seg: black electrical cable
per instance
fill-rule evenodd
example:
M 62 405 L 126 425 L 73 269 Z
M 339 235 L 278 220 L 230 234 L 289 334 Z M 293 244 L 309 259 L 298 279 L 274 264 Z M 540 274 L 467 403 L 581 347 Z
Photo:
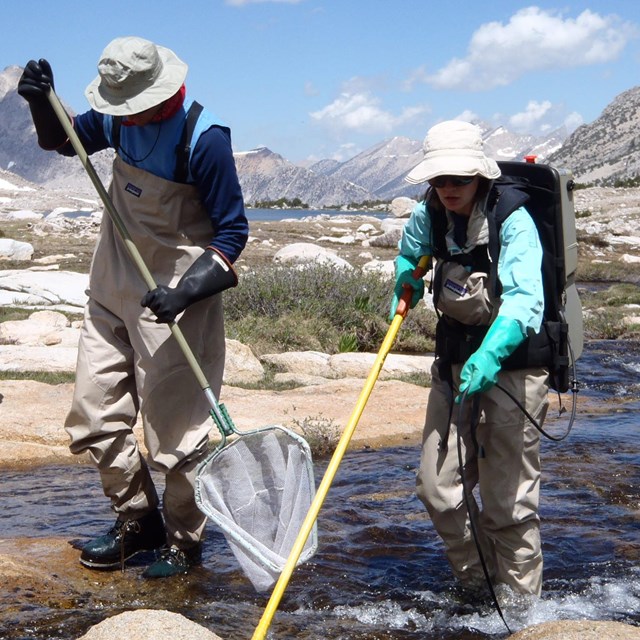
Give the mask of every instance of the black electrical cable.
M 509 397 L 531 423 L 542 435 L 550 440 L 558 442 L 563 440 L 570 434 L 575 420 L 577 409 L 577 394 L 579 390 L 575 360 L 573 356 L 573 351 L 569 342 L 568 347 L 572 364 L 572 369 L 571 392 L 573 396 L 571 412 L 566 432 L 560 436 L 554 436 L 545 431 L 541 426 L 518 400 L 506 389 L 499 384 L 494 385 Z M 560 415 L 564 410 L 561 406 Z M 560 399 L 560 393 L 558 395 Z
M 457 446 L 459 466 L 464 501 L 469 519 L 470 526 L 486 582 L 489 588 L 490 594 L 496 610 L 510 635 L 512 632 L 505 618 L 497 598 L 480 543 L 478 531 L 472 515 L 471 500 L 475 500 L 472 494 L 472 490 L 467 490 L 464 468 L 464 462 L 462 452 L 462 438 L 460 434 L 460 426 L 463 422 L 463 413 L 464 407 L 467 397 L 467 389 L 462 394 L 459 406 L 458 415 L 457 442 Z

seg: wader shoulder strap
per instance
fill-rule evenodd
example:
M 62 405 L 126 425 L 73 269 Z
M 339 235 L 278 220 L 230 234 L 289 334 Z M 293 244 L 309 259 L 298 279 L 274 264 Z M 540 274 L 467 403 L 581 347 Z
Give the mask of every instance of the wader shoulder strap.
M 117 153 L 120 147 L 120 135 L 123 117 L 124 116 L 114 116 L 112 119 L 112 135 L 111 133 L 112 141 L 112 145 L 116 152 Z
M 202 105 L 194 101 L 188 111 L 180 142 L 176 148 L 176 166 L 174 176 L 175 181 L 181 183 L 186 183 L 189 175 L 189 164 L 191 152 L 191 143 L 196 124 L 203 109 Z

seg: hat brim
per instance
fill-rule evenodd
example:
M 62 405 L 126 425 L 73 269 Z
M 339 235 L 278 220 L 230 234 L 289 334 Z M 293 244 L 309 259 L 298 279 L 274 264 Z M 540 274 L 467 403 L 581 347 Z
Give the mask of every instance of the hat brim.
M 464 155 L 451 155 L 427 158 L 421 162 L 405 177 L 405 181 L 414 184 L 419 184 L 441 175 L 471 176 L 480 175 L 488 179 L 497 179 L 501 174 L 500 169 L 495 161 L 483 155 L 479 157 Z
M 178 58 L 170 49 L 156 45 L 158 52 L 163 64 L 162 73 L 151 85 L 142 89 L 136 94 L 125 97 L 114 96 L 102 82 L 100 74 L 86 87 L 85 95 L 90 105 L 95 111 L 109 115 L 118 116 L 126 116 L 140 113 L 157 105 L 173 96 L 180 88 L 185 81 L 188 69 L 188 65 Z

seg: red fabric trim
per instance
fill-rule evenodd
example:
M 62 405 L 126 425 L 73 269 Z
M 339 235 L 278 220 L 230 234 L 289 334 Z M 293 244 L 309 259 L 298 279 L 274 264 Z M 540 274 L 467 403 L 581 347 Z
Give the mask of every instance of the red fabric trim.
M 178 91 L 171 97 L 162 103 L 162 106 L 150 122 L 157 123 L 170 118 L 177 113 L 179 109 L 183 106 L 186 94 L 186 86 L 183 84 Z M 122 122 L 122 126 L 135 126 L 134 123 L 124 118 Z
M 152 122 L 159 122 L 170 118 L 177 113 L 177 112 L 182 106 L 184 102 L 186 94 L 186 86 L 183 84 L 180 88 L 177 93 L 167 100 L 164 103 L 159 111 L 152 120 Z

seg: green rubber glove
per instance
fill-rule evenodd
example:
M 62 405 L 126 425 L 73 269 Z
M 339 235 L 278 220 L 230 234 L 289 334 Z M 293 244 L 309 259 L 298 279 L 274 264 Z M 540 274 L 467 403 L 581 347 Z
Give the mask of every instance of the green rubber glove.
M 461 372 L 461 382 L 458 395 L 455 400 L 456 404 L 460 402 L 462 394 L 466 391 L 468 396 L 488 391 L 492 386 L 496 384 L 502 361 L 512 354 L 525 338 L 518 322 L 512 319 L 498 316 L 490 327 L 479 348 L 466 361 Z
M 412 298 L 410 304 L 410 308 L 414 308 L 423 297 L 425 286 L 423 278 L 415 279 L 412 274 L 418 264 L 418 259 L 402 255 L 398 255 L 395 261 L 396 280 L 394 290 L 389 319 L 393 320 L 401 297 L 404 291 L 404 284 L 409 285 L 413 290 Z

